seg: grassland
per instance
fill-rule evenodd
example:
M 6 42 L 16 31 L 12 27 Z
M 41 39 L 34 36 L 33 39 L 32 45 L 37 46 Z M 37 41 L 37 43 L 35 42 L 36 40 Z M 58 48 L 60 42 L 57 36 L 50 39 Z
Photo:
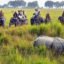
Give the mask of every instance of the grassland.
M 44 47 L 45 46 L 38 48 L 34 48 L 33 46 L 33 42 L 36 38 L 37 37 L 41 35 L 56 36 L 58 36 L 64 38 L 64 25 L 63 25 L 59 22 L 57 18 L 61 15 L 63 10 L 55 9 L 48 10 L 44 9 L 41 9 L 41 15 L 44 19 L 47 12 L 49 12 L 52 19 L 52 22 L 47 24 L 42 24 L 38 26 L 34 26 L 36 25 L 32 26 L 30 24 L 30 18 L 32 17 L 32 13 L 34 12 L 34 9 L 24 9 L 28 19 L 28 22 L 29 24 L 27 25 L 16 27 L 13 26 L 9 28 L 8 26 L 10 18 L 12 17 L 13 12 L 19 10 L 17 9 L 0 9 L 1 10 L 3 10 L 6 20 L 6 26 L 4 28 L 0 27 L 0 64 L 64 64 L 64 55 L 62 55 L 58 57 L 57 57 L 51 54 L 53 53 L 51 52 Z

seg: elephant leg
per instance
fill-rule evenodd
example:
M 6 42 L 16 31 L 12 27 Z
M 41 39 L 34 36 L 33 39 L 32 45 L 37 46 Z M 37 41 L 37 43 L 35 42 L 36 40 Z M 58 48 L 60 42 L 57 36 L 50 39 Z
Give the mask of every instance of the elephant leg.
M 5 25 L 3 20 L 2 23 L 3 28 Z
M 31 21 L 31 25 L 34 25 L 34 19 L 32 17 Z
M 10 28 L 12 24 L 12 23 L 10 21 L 9 26 Z
M 0 24 L 3 28 L 4 26 L 4 20 L 0 20 Z
M 16 22 L 15 25 L 15 27 L 18 26 L 18 22 Z
M 16 22 L 15 23 L 15 27 L 20 25 L 20 22 L 18 21 Z

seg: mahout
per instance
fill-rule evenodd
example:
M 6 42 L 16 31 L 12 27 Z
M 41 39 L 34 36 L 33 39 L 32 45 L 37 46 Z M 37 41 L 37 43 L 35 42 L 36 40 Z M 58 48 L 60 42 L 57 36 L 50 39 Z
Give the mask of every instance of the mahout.
M 5 20 L 3 11 L 1 9 L 0 14 L 0 26 L 4 27 L 5 25 Z
M 46 24 L 50 22 L 51 22 L 51 18 L 49 13 L 46 14 L 45 22 Z

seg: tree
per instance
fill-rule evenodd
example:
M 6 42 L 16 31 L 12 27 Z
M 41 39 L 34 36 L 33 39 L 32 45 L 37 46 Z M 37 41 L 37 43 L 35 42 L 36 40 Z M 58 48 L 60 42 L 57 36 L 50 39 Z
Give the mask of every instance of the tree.
M 29 2 L 27 7 L 32 8 L 40 7 L 39 6 L 37 1 L 33 1 L 35 2 Z
M 63 1 L 61 2 L 60 3 L 60 7 L 64 7 L 64 1 Z
M 9 5 L 6 4 L 2 5 L 2 8 L 8 8 L 8 6 Z
M 17 7 L 21 6 L 24 7 L 26 6 L 26 2 L 22 0 L 18 0 L 20 1 L 17 0 L 15 1 L 11 1 L 8 3 L 10 6 Z
M 0 8 L 3 8 L 2 4 L 1 6 L 0 4 Z
M 52 1 L 46 1 L 45 3 L 45 7 L 53 8 L 54 2 Z
M 61 7 L 60 6 L 60 2 L 54 2 L 54 6 L 57 8 Z

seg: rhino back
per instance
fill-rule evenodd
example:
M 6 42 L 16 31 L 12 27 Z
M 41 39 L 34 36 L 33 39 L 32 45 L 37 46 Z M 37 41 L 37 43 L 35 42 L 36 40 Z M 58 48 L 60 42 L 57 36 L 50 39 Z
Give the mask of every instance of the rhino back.
M 44 37 L 38 37 L 34 42 L 34 43 L 36 46 L 45 45 L 47 47 L 49 47 L 52 43 L 54 39 L 54 38 L 46 36 L 42 36 Z

